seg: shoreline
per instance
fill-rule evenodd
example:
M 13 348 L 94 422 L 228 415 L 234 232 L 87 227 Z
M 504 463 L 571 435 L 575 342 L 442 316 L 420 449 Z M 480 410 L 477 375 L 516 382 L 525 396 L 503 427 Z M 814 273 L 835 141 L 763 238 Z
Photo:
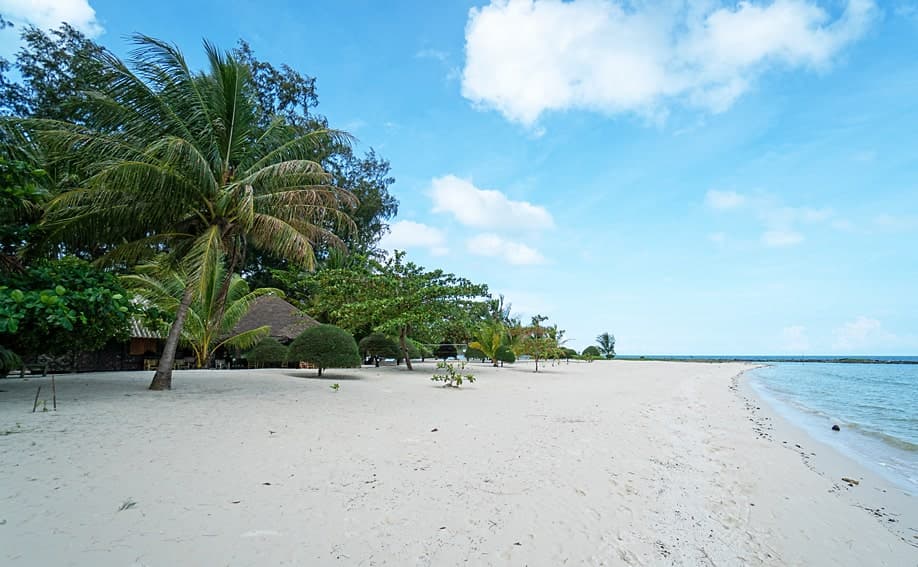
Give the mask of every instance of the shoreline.
M 737 394 L 743 402 L 753 421 L 757 435 L 799 456 L 800 460 L 809 470 L 833 484 L 829 490 L 851 506 L 862 510 L 875 518 L 885 528 L 905 542 L 918 550 L 918 494 L 894 482 L 864 463 L 815 437 L 805 429 L 789 420 L 750 384 L 751 377 L 748 373 L 765 365 L 757 365 L 743 371 L 734 378 Z M 854 479 L 859 482 L 855 486 L 842 478 Z

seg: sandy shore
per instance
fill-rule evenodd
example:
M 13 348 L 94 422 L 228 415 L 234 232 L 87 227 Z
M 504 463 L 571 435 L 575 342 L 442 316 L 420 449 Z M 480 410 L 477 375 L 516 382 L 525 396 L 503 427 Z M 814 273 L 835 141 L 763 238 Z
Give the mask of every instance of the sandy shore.
M 58 377 L 58 412 L 30 413 L 37 385 L 51 404 L 47 378 L 0 380 L 0 565 L 161 566 L 186 565 L 852 565 L 918 566 L 918 501 L 781 422 L 741 385 L 745 365 L 617 361 L 560 365 L 534 375 L 527 364 L 497 370 L 474 364 L 479 381 L 458 391 L 440 388 L 430 381 L 430 363 L 411 373 L 393 368 L 338 371 L 319 381 L 308 371 L 179 371 L 173 393 L 146 392 L 149 373 L 112 373 Z M 861 480 L 855 488 L 841 482 L 841 475 Z

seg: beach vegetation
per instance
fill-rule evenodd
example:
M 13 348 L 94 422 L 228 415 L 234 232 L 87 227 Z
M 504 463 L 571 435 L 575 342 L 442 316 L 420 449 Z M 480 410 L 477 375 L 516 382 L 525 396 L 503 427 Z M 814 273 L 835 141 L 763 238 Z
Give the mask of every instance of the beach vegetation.
M 607 359 L 611 359 L 615 357 L 615 335 L 605 332 L 596 337 L 597 344 L 601 355 Z
M 358 344 L 362 357 L 373 357 L 375 366 L 379 368 L 380 359 L 389 358 L 393 358 L 398 359 L 402 354 L 397 344 L 392 339 L 381 333 L 373 333 L 360 340 Z
M 603 355 L 602 354 L 597 346 L 593 345 L 586 347 L 581 354 L 584 358 L 588 357 L 599 358 Z
M 502 320 L 496 319 L 492 319 L 479 325 L 473 336 L 474 340 L 468 346 L 484 354 L 482 358 L 486 357 L 491 360 L 493 366 L 497 367 L 499 362 L 497 353 L 500 348 L 504 346 L 509 346 L 511 340 L 507 328 Z
M 486 354 L 480 350 L 470 345 L 465 348 L 463 355 L 467 360 L 479 360 L 483 362 L 488 358 Z
M 542 359 L 557 357 L 559 346 L 559 333 L 556 326 L 547 326 L 542 324 L 549 318 L 540 315 L 532 316 L 531 324 L 520 329 L 517 350 L 518 354 L 527 355 L 535 361 L 535 372 L 539 372 L 539 363 Z
M 435 373 L 431 378 L 432 381 L 443 382 L 443 387 L 459 388 L 465 382 L 474 383 L 476 379 L 474 375 L 470 373 L 463 373 L 466 365 L 464 361 L 454 363 L 443 361 L 437 362 L 437 369 L 443 373 Z
M 342 328 L 328 324 L 324 324 L 308 328 L 302 333 L 290 344 L 287 359 L 288 363 L 308 362 L 316 366 L 319 376 L 323 375 L 324 370 L 330 368 L 354 368 L 360 366 L 361 361 L 357 344 L 352 335 Z
M 510 346 L 502 345 L 497 349 L 496 354 L 497 359 L 501 366 L 505 363 L 510 364 L 515 363 L 517 359 L 516 355 Z
M 262 339 L 252 348 L 246 354 L 246 359 L 259 367 L 274 367 L 281 366 L 287 359 L 288 348 L 276 339 L 270 336 Z

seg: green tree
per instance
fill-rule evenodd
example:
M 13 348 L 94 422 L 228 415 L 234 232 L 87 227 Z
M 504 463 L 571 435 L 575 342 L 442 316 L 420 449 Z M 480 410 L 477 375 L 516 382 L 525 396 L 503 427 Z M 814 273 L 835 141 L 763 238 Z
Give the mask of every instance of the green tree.
M 92 267 L 89 263 L 72 257 L 42 261 L 22 271 L 0 272 L 0 344 L 23 356 L 74 354 L 98 349 L 111 339 L 128 339 L 133 307 L 124 288 L 115 276 Z
M 426 338 L 444 334 L 445 329 L 453 322 L 467 318 L 472 304 L 487 294 L 487 287 L 439 270 L 428 271 L 413 263 L 404 261 L 404 252 L 397 252 L 384 263 L 373 261 L 369 269 L 326 269 L 317 273 L 314 280 L 316 292 L 312 304 L 316 311 L 327 314 L 329 320 L 351 331 L 367 325 L 379 332 L 398 336 L 400 348 L 408 369 L 412 369 L 407 344 L 409 334 Z
M 287 360 L 288 347 L 272 337 L 266 337 L 245 354 L 247 360 L 254 363 L 260 367 L 269 366 L 279 366 Z
M 20 255 L 30 241 L 48 194 L 45 185 L 47 177 L 44 171 L 33 167 L 25 161 L 10 159 L 0 155 L 0 270 L 18 270 L 23 268 Z
M 321 377 L 324 370 L 330 368 L 346 368 L 359 367 L 361 362 L 357 344 L 352 335 L 343 329 L 332 325 L 323 324 L 307 329 L 292 342 L 289 348 L 287 360 L 295 363 L 301 361 L 312 363 L 318 368 L 318 373 Z
M 517 361 L 516 355 L 510 346 L 505 345 L 498 348 L 497 353 L 497 358 L 501 366 L 505 363 L 511 364 Z
M 480 350 L 474 347 L 470 344 L 465 350 L 463 354 L 467 360 L 479 360 L 483 361 L 489 357 L 486 354 Z
M 181 330 L 180 341 L 194 350 L 197 368 L 210 367 L 215 352 L 222 347 L 230 347 L 245 350 L 262 341 L 270 332 L 270 326 L 263 326 L 240 333 L 233 334 L 233 330 L 258 297 L 269 295 L 283 296 L 282 291 L 271 288 L 261 288 L 250 291 L 248 284 L 238 275 L 232 273 L 227 291 L 221 302 L 221 289 L 226 278 L 225 267 L 221 264 L 217 269 L 208 271 L 206 285 L 196 287 Z M 136 267 L 137 273 L 122 276 L 122 281 L 149 304 L 168 315 L 171 322 L 177 316 L 185 291 L 189 286 L 189 275 L 171 269 L 166 265 L 154 263 Z
M 542 324 L 548 317 L 537 315 L 532 317 L 531 326 L 521 328 L 521 333 L 517 348 L 519 353 L 527 355 L 533 358 L 535 362 L 535 372 L 538 372 L 540 360 L 555 355 L 559 347 L 556 327 L 547 327 Z
M 615 336 L 607 332 L 598 335 L 596 339 L 600 353 L 607 359 L 611 359 L 615 357 Z
M 341 208 L 357 205 L 352 194 L 329 185 L 329 175 L 311 158 L 316 148 L 334 140 L 343 143 L 347 137 L 337 132 L 319 129 L 300 136 L 278 118 L 261 130 L 249 67 L 205 42 L 209 66 L 207 73 L 193 73 L 176 47 L 146 36 L 135 36 L 136 48 L 130 61 L 135 70 L 107 52 L 93 55 L 111 79 L 101 90 L 82 101 L 85 124 L 51 120 L 26 121 L 25 125 L 53 160 L 95 171 L 76 190 L 68 191 L 50 201 L 45 222 L 52 235 L 69 244 L 108 242 L 111 249 L 101 261 L 129 264 L 156 250 L 167 250 L 173 263 L 189 276 L 150 389 L 170 389 L 175 352 L 196 288 L 204 289 L 212 279 L 210 273 L 225 261 L 227 266 L 216 304 L 222 309 L 236 267 L 244 263 L 243 255 L 249 244 L 310 270 L 314 267 L 314 244 L 340 245 L 340 239 L 330 227 L 352 229 L 354 224 Z
M 597 358 L 601 357 L 601 353 L 598 347 L 594 345 L 592 345 L 585 348 L 582 352 L 582 357 L 590 357 Z
M 485 357 L 490 359 L 494 367 L 497 367 L 499 362 L 498 355 L 499 348 L 510 345 L 510 338 L 506 328 L 501 320 L 490 320 L 481 324 L 473 336 L 475 340 L 468 346 L 483 353 Z
M 375 366 L 379 367 L 380 358 L 399 358 L 402 354 L 397 345 L 393 340 L 381 333 L 373 333 L 362 339 L 358 344 L 361 353 L 365 356 L 370 356 L 374 358 Z

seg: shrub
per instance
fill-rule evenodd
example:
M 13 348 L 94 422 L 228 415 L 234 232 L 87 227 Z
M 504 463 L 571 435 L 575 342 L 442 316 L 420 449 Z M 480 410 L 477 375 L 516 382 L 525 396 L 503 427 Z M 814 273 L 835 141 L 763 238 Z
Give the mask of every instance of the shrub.
M 440 359 L 445 360 L 449 358 L 458 358 L 458 352 L 454 344 L 448 343 L 441 343 L 438 347 L 435 352 L 436 358 Z
M 433 351 L 425 344 L 410 338 L 407 338 L 407 344 L 409 357 L 413 359 L 419 358 L 421 359 L 433 357 Z
M 280 365 L 287 359 L 287 347 L 272 337 L 267 337 L 262 340 L 246 354 L 247 360 L 251 361 L 260 366 Z
M 560 354 L 562 358 L 566 359 L 577 358 L 578 354 L 576 350 L 566 347 L 562 347 L 560 350 Z
M 433 381 L 442 381 L 444 387 L 450 387 L 459 388 L 464 380 L 472 384 L 475 380 L 474 374 L 461 374 L 465 367 L 465 362 L 458 362 L 458 371 L 455 364 L 443 361 L 437 363 L 437 368 L 446 372 L 443 374 L 434 374 L 431 379 Z
M 597 346 L 588 346 L 583 350 L 582 355 L 585 357 L 589 357 L 598 358 L 601 356 L 601 352 Z
M 501 364 L 506 363 L 511 364 L 517 361 L 516 355 L 510 347 L 506 346 L 501 346 L 496 350 L 497 359 Z
M 402 355 L 398 346 L 393 340 L 380 333 L 372 333 L 359 341 L 359 350 L 365 356 L 372 356 L 375 361 L 375 365 L 379 367 L 379 358 L 394 358 L 399 359 Z M 409 348 L 409 356 L 410 354 L 410 346 Z
M 465 350 L 464 355 L 467 360 L 479 359 L 483 361 L 487 358 L 486 354 L 480 350 L 472 347 L 467 347 Z
M 329 368 L 346 368 L 359 367 L 361 362 L 357 344 L 352 335 L 337 326 L 324 324 L 309 328 L 297 337 L 290 345 L 287 360 L 291 362 L 305 361 L 315 365 L 322 377 L 323 370 Z
M 10 371 L 20 368 L 22 366 L 22 362 L 18 355 L 10 350 L 0 346 L 0 378 L 4 378 Z

